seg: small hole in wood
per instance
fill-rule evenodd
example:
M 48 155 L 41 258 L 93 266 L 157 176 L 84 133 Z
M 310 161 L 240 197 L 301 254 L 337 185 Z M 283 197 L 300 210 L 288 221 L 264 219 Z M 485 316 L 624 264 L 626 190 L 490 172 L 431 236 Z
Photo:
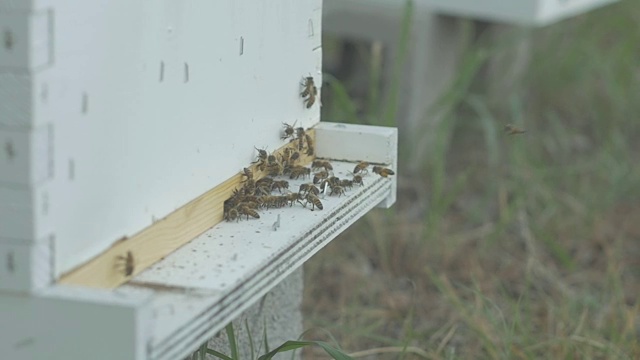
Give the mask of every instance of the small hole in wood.
M 14 43 L 13 34 L 9 29 L 5 29 L 3 32 L 3 40 L 4 46 L 7 50 L 11 50 L 13 47 Z
M 314 27 L 313 22 L 310 18 L 308 21 L 308 35 L 309 37 L 313 37 L 314 35 Z
M 184 83 L 190 82 L 189 81 L 189 67 L 188 63 L 185 62 L 184 65 Z
M 13 160 L 15 156 L 15 152 L 12 141 L 11 143 L 10 141 L 6 142 L 4 149 L 5 149 L 6 156 L 8 160 Z
M 42 196 L 42 213 L 43 215 L 47 215 L 48 214 L 49 206 L 49 200 L 48 193 L 44 192 Z
M 159 81 L 162 82 L 163 82 L 164 78 L 164 70 L 165 66 L 163 61 L 161 61 L 160 64 L 160 68 Z
M 87 114 L 88 112 L 88 94 L 85 92 L 83 92 L 82 99 L 82 112 L 83 114 Z
M 240 37 L 240 50 L 239 54 L 242 55 L 243 55 L 244 49 L 244 38 L 242 37 Z
M 14 273 L 15 271 L 15 263 L 14 254 L 13 252 L 9 252 L 7 255 L 7 271 L 10 273 Z
M 69 159 L 68 169 L 69 175 L 69 180 L 74 180 L 75 176 L 75 163 L 73 159 Z
M 41 96 L 41 100 L 44 102 L 46 102 L 48 98 L 48 86 L 46 83 L 42 85 L 40 96 Z

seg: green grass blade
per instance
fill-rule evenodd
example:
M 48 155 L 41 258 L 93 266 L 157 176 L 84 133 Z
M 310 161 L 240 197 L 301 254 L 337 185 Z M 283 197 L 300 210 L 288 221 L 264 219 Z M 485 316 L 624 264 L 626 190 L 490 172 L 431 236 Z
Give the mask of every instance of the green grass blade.
M 249 359 L 254 359 L 255 357 L 255 351 L 253 339 L 251 330 L 250 329 L 247 318 L 245 318 L 245 329 L 246 329 L 249 342 L 250 352 L 251 358 Z
M 294 350 L 307 346 L 314 346 L 312 345 L 320 346 L 324 350 L 333 358 L 337 360 L 351 360 L 352 358 L 348 355 L 337 349 L 333 347 L 327 343 L 319 341 L 295 341 L 291 340 L 287 341 L 273 350 L 259 357 L 258 360 L 269 360 L 275 356 L 276 354 Z
M 235 360 L 233 359 L 227 355 L 210 348 L 207 348 L 206 351 L 207 354 L 210 354 L 220 359 L 225 360 Z
M 235 360 L 238 360 L 239 358 L 237 341 L 235 335 L 234 327 L 232 322 L 230 322 L 225 328 L 231 352 L 231 358 Z

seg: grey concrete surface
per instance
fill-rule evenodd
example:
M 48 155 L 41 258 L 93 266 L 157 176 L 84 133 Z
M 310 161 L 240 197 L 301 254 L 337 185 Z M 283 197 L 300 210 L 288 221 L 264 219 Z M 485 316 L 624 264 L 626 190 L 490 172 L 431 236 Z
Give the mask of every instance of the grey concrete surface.
M 296 340 L 303 332 L 301 305 L 303 293 L 303 271 L 300 267 L 268 293 L 259 301 L 233 321 L 239 353 L 239 358 L 243 360 L 254 360 L 265 353 L 264 334 L 266 325 L 266 332 L 269 349 L 273 349 L 288 340 Z M 225 330 L 223 330 L 208 342 L 208 347 L 225 354 L 231 355 L 230 347 Z M 291 352 L 287 352 L 276 357 L 276 359 L 291 359 Z M 250 337 L 253 342 L 254 353 L 252 357 Z M 295 359 L 300 359 L 300 351 L 296 351 Z M 207 359 L 217 359 L 213 356 L 209 355 Z

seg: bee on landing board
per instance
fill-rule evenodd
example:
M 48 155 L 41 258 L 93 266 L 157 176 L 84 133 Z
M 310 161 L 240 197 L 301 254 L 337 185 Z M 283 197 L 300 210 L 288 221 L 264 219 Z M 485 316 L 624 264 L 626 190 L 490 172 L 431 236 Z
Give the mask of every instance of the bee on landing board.
M 395 172 L 390 169 L 381 167 L 382 166 L 374 166 L 372 170 L 375 173 L 381 176 L 382 177 L 387 177 L 390 175 L 395 175 Z
M 317 87 L 315 86 L 313 77 L 309 76 L 304 78 L 302 84 L 303 90 L 300 94 L 307 109 L 311 108 L 314 103 L 315 103 L 317 95 Z
M 131 251 L 127 251 L 126 255 L 124 256 L 121 255 L 117 257 L 118 261 L 119 261 L 125 276 L 131 276 L 135 269 L 135 260 L 133 255 Z
M 526 133 L 526 130 L 522 129 L 519 128 L 511 124 L 506 124 L 504 127 L 504 131 L 509 135 L 513 135 L 522 134 Z
M 315 208 L 317 208 L 321 210 L 323 209 L 323 205 L 317 196 L 314 195 L 308 192 L 305 198 L 307 202 L 305 204 L 305 208 L 307 203 L 311 203 L 312 204 L 312 208 L 311 211 L 314 211 Z
M 353 174 L 359 174 L 357 173 L 367 174 L 368 172 L 367 168 L 369 165 L 369 163 L 367 162 L 361 161 L 363 162 L 360 162 L 354 167 Z

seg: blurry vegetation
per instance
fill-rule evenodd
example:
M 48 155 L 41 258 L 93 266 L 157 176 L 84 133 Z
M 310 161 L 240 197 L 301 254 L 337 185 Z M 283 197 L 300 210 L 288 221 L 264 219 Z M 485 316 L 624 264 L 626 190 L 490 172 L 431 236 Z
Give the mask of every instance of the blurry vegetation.
M 468 46 L 462 60 L 460 76 L 438 104 L 445 110 L 445 120 L 438 127 L 436 141 L 428 145 L 419 173 L 403 173 L 403 163 L 412 155 L 413 144 L 401 144 L 398 201 L 392 210 L 373 210 L 305 265 L 305 327 L 329 329 L 342 348 L 370 358 L 488 359 L 640 359 L 640 108 L 640 1 L 622 2 L 527 34 L 532 46 L 531 60 L 516 90 L 500 94 L 470 84 L 485 65 L 510 46 L 479 40 Z M 375 47 L 360 45 L 350 50 L 364 62 L 366 82 L 326 75 L 323 90 L 323 118 L 327 120 L 393 126 L 393 83 L 389 102 L 381 101 L 380 76 L 382 63 L 367 56 Z M 527 128 L 524 136 L 506 136 L 501 128 L 508 122 Z M 307 352 L 305 358 L 324 357 L 321 353 Z M 522 38 L 520 34 L 510 38 L 513 46 Z M 324 50 L 330 55 L 333 44 L 326 44 Z

